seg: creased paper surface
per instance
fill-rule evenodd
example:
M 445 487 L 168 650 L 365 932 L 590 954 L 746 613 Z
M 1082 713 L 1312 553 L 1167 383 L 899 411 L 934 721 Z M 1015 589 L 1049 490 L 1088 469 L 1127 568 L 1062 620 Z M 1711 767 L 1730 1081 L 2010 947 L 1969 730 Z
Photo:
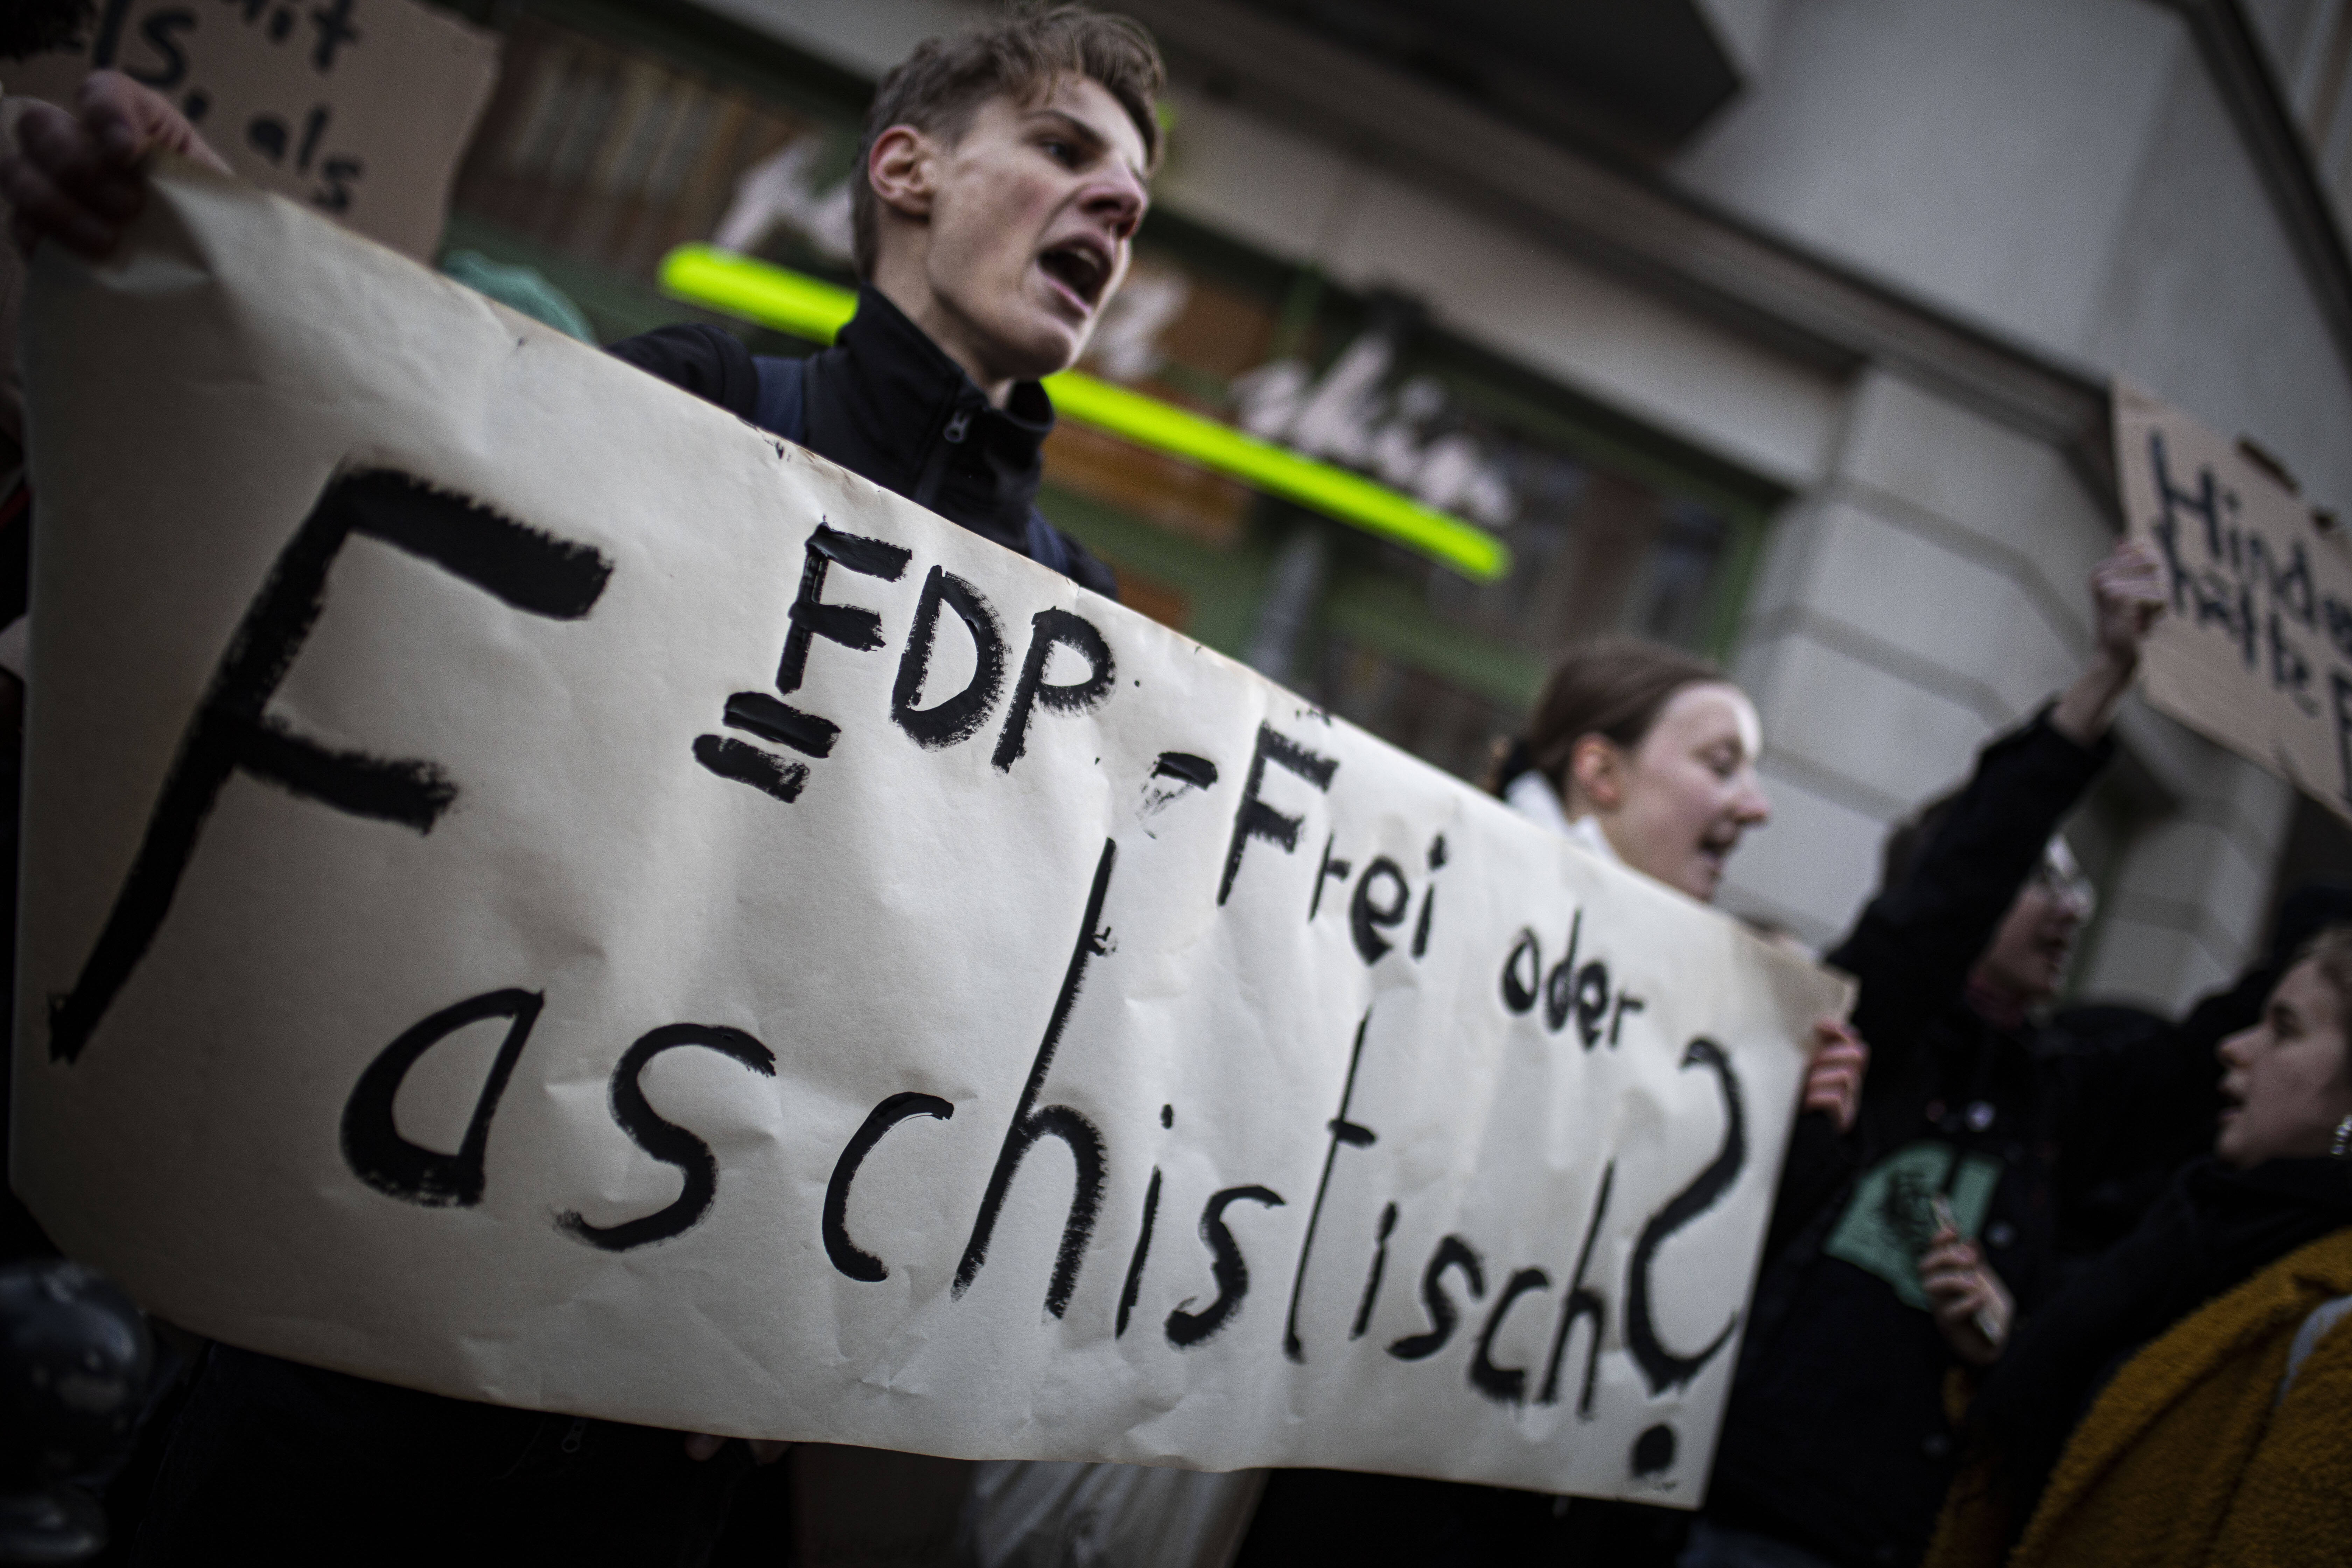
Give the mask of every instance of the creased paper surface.
M 13 1179 L 52 1233 L 168 1317 L 236 1344 L 453 1394 L 734 1435 L 839 1441 L 961 1456 L 1363 1468 L 1695 1505 L 1700 1496 L 1813 1018 L 1843 1009 L 1843 987 L 1681 896 L 1591 857 L 1216 654 L 689 397 L 276 200 L 181 167 L 166 171 L 131 245 L 95 271 L 47 252 L 37 267 L 27 357 L 39 495 Z
M 2126 382 L 2114 389 L 2116 456 L 2129 533 L 2147 544 L 2164 570 L 2168 608 L 2147 639 L 2143 690 L 2156 708 L 2286 780 L 2341 816 L 2352 819 L 2352 542 L 2240 447 Z

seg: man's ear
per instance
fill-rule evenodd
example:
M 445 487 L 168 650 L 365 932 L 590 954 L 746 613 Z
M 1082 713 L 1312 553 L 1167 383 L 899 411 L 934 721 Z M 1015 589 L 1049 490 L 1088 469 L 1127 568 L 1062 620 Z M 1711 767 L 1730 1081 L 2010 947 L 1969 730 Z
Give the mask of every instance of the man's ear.
M 1572 747 L 1568 773 L 1571 806 L 1580 799 L 1599 810 L 1612 810 L 1622 805 L 1625 790 L 1625 761 L 1622 752 L 1612 741 L 1598 733 L 1581 736 Z
M 905 217 L 928 218 L 936 189 L 938 146 L 931 137 L 913 126 L 902 124 L 888 127 L 877 136 L 868 154 L 867 179 L 877 201 Z

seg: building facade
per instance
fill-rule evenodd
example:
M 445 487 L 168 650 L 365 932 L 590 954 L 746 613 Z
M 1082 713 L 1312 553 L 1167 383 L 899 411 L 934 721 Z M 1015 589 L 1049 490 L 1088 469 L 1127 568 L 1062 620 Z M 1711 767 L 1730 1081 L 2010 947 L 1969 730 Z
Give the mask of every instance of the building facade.
M 1072 424 L 1049 447 L 1046 510 L 1115 565 L 1129 603 L 1264 669 L 1443 767 L 1475 779 L 1563 646 L 1598 632 L 1634 632 L 1725 658 L 1761 706 L 1775 817 L 1735 858 L 1724 902 L 1821 943 L 1843 931 L 1872 888 L 1886 828 L 1963 776 L 1977 747 L 2070 679 L 2090 645 L 2084 577 L 2118 532 L 2105 388 L 2121 374 L 2277 455 L 2320 503 L 2352 503 L 2352 280 L 2337 205 L 2347 39 L 2336 0 L 1713 0 L 1523 8 L 1488 0 L 1128 0 L 1171 58 L 1170 146 L 1135 270 L 1086 368 L 1465 519 L 1509 546 L 1510 570 L 1485 582 L 1328 514 Z M 918 41 L 977 14 L 953 0 L 535 0 L 493 16 L 509 32 L 504 78 L 461 176 L 449 243 L 540 268 L 610 337 L 692 314 L 653 283 L 672 247 L 711 238 L 808 277 L 846 282 L 845 180 L 871 81 Z M 2274 779 L 2133 704 L 2117 767 L 2067 831 L 2105 892 L 2077 989 L 2172 1006 L 2229 976 L 2259 947 L 2279 882 L 2343 852 L 2340 830 Z M 761 352 L 806 350 L 771 331 Z

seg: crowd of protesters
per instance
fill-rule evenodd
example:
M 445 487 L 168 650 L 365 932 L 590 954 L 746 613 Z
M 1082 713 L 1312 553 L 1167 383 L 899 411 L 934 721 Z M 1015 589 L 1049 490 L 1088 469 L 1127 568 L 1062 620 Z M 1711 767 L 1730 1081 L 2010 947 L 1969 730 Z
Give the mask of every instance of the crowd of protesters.
M 2155 563 L 2123 545 L 2092 574 L 2093 656 L 2073 686 L 1979 753 L 1972 777 L 1889 837 L 1880 888 L 1827 959 L 1859 983 L 1852 1019 L 1820 1022 L 1703 1512 L 1688 1513 L 1461 1485 L 1302 1470 L 1243 1480 L 1078 1466 L 991 1466 L 976 1486 L 857 1489 L 858 1508 L 947 1510 L 940 1559 L 994 1563 L 1620 1563 L 1689 1568 L 2338 1561 L 2352 1525 L 2352 891 L 2308 889 L 2288 900 L 2268 952 L 2233 985 L 2174 1020 L 2123 1006 L 2053 1006 L 2093 895 L 2057 833 L 2113 753 L 2107 732 L 2162 602 Z M 612 346 L 613 353 L 1107 595 L 1111 574 L 1034 508 L 1052 405 L 1038 381 L 1075 363 L 1124 274 L 1160 151 L 1159 54 L 1131 21 L 1067 9 L 1024 12 L 919 47 L 877 89 L 854 185 L 857 312 L 833 347 L 804 361 L 759 358 L 711 326 L 670 327 Z M 443 1556 L 656 1563 L 782 1560 L 824 1495 L 772 1479 L 776 1447 L 448 1400 L 218 1345 L 184 1344 L 134 1448 L 106 1470 L 119 1561 L 410 1561 Z M 1513 809 L 1606 858 L 1710 902 L 1744 835 L 1767 824 L 1758 711 L 1724 671 L 1668 649 L 1610 641 L 1569 655 L 1490 783 Z M 105 256 L 141 207 L 142 162 L 156 148 L 217 163 L 170 104 L 120 75 L 96 74 L 71 106 L 8 105 L 12 143 L 0 177 L 16 245 Z M 13 381 L 0 402 L 0 468 L 12 468 L 0 621 L 22 616 L 26 506 Z M 1143 1507 L 1142 1527 L 1105 1534 L 1090 1510 Z M 21 274 L 11 267 L 0 309 L 10 339 Z M 37 1246 L 12 1206 L 11 1253 Z

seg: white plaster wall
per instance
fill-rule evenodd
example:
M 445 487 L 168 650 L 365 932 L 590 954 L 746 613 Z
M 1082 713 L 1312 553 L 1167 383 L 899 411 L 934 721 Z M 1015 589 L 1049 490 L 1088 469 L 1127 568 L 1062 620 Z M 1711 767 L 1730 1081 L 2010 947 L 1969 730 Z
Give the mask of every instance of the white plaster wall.
M 1765 715 L 1767 779 L 1778 816 L 1733 863 L 1725 897 L 1734 909 L 1771 915 L 1818 943 L 1842 933 L 1876 883 L 1878 849 L 1888 826 L 1964 777 L 1983 741 L 2031 711 L 2074 675 L 2090 641 L 2082 583 L 2110 541 L 2105 519 L 2052 449 L 1886 372 L 1873 372 L 1856 388 L 1831 475 L 1780 522 L 1744 622 L 1737 671 Z M 1832 823 L 1852 839 L 1832 853 L 1793 842 L 1804 827 Z
M 2133 378 L 2224 430 L 2249 433 L 2285 458 L 2314 496 L 2340 505 L 2352 500 L 2352 377 L 2325 325 L 2304 271 L 2284 246 L 2271 204 L 2200 60 L 2188 54 L 2175 63 L 2163 112 L 2155 121 L 2097 311 L 2087 324 L 2082 351 L 2095 363 Z
M 1762 69 L 1780 27 L 1780 12 L 1785 0 L 1698 0 L 1698 8 L 1744 77 L 1753 77 Z
M 2095 303 L 2149 124 L 2159 111 L 2169 61 L 2189 47 L 2177 23 L 2146 0 L 1785 0 L 1764 73 L 1675 164 L 1677 179 L 1754 221 L 1971 316 L 2053 348 L 2077 343 Z
M 2317 500 L 2352 500 L 2352 374 L 2229 112 L 2177 12 L 2139 0 L 1783 0 L 1757 82 L 1677 165 L 1675 177 L 1757 223 L 2095 374 L 2126 374 L 2221 428 L 2252 434 L 2285 458 Z M 1977 745 L 2069 679 L 2088 643 L 2082 579 L 2110 537 L 2099 511 L 2053 452 L 1884 374 L 1862 384 L 1830 477 L 1790 510 L 1749 614 L 1740 668 L 1767 713 L 1769 773 L 1783 816 L 1734 866 L 1727 898 L 1822 941 L 1843 928 L 1876 877 L 1875 858 L 1800 840 L 1834 828 L 1870 836 L 1963 774 Z M 2278 780 L 2134 705 L 2120 730 L 2158 797 L 2151 820 L 2126 849 L 2084 988 L 2172 1007 L 2228 979 L 2252 954 L 2292 800 Z M 2284 0 L 2266 0 L 2257 21 L 2277 34 L 2297 21 Z
M 2318 500 L 2352 502 L 2352 378 L 2253 164 L 2179 14 L 2154 0 L 1783 0 L 1759 78 L 1675 165 L 1675 179 L 1756 223 L 2096 374 L 2128 373 L 2218 427 L 2252 434 L 2284 457 Z
M 1349 287 L 1392 287 L 1423 299 L 1445 328 L 1566 384 L 1610 402 L 1693 444 L 1793 488 L 1810 484 L 1822 471 L 1843 392 L 1837 379 L 1757 347 L 1654 296 L 1613 280 L 1521 234 L 1436 194 L 1226 106 L 1180 94 L 1177 149 L 1155 189 L 1157 202 L 1286 259 L 1314 262 Z
M 2246 11 L 2267 51 L 2275 78 L 2302 128 L 2341 225 L 2352 228 L 2352 79 L 2335 73 L 2335 57 L 2347 22 L 2345 0 L 2243 0 Z
M 2132 997 L 2177 1006 L 2228 981 L 2256 955 L 2270 889 L 2293 806 L 2293 793 L 2281 780 L 2136 704 L 2118 722 L 2120 740 L 2168 798 L 2168 808 L 2133 841 L 2109 896 L 2112 903 L 2095 949 L 2088 953 L 2084 984 L 2088 994 Z
M 1736 672 L 1765 716 L 1765 776 L 1776 814 L 1733 861 L 1723 897 L 1727 908 L 1776 920 L 1818 945 L 1836 940 L 1874 889 L 1887 828 L 1966 778 L 1983 742 L 2028 715 L 2073 679 L 2091 650 L 2087 574 L 2113 541 L 2104 512 L 2054 451 L 1890 373 L 1873 372 L 1856 388 L 1831 474 L 1780 520 L 1744 622 Z M 2252 952 L 2291 799 L 2275 779 L 2131 702 L 2118 736 L 2158 795 L 2156 815 L 2126 848 L 2097 950 L 2086 955 L 2089 991 L 2176 1008 L 2233 973 Z
M 2242 0 L 2244 10 L 2266 48 L 2288 98 L 2299 112 L 2308 112 L 2320 78 L 2324 75 L 2326 37 L 2342 0 Z

